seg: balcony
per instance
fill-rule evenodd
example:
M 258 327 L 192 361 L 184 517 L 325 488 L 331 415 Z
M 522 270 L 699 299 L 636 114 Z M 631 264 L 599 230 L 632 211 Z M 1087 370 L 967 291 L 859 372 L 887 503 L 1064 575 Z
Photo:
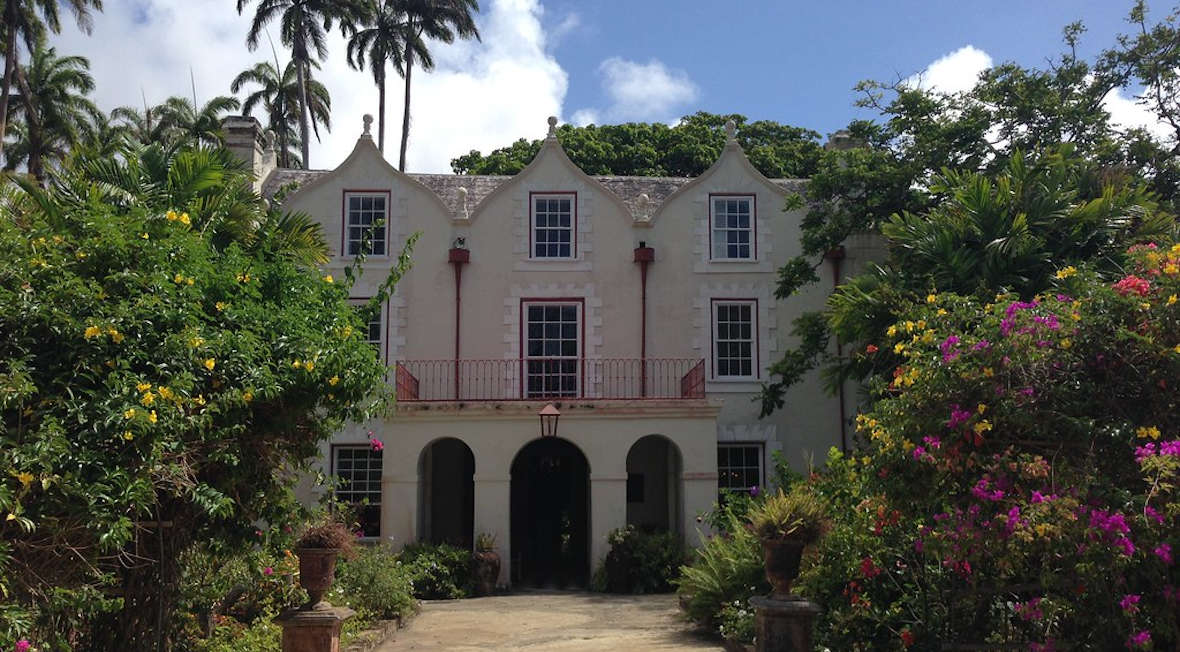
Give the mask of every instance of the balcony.
M 605 400 L 697 400 L 705 398 L 705 373 L 703 359 L 633 358 L 614 359 L 558 358 L 529 358 L 490 360 L 410 360 L 396 362 L 395 377 L 397 400 L 405 402 L 447 401 Z

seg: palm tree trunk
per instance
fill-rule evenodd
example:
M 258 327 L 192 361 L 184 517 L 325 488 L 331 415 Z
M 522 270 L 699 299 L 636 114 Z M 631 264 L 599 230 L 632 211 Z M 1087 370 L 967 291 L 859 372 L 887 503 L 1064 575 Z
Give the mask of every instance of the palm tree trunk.
M 15 73 L 16 80 L 21 90 L 21 96 L 25 109 L 27 135 L 28 143 L 28 172 L 37 182 L 41 187 L 45 187 L 45 182 L 43 164 L 43 153 L 44 145 L 41 121 L 24 72 L 18 69 Z
M 383 155 L 384 151 L 385 130 L 386 94 L 386 87 L 384 71 L 383 70 L 379 77 L 378 87 L 379 91 L 379 104 L 378 117 L 379 129 L 378 140 L 379 150 Z
M 402 173 L 406 171 L 406 156 L 408 140 L 408 134 L 410 119 L 411 85 L 412 61 L 412 50 L 407 47 L 405 65 L 405 83 L 404 98 L 403 119 L 400 150 L 399 169 Z
M 15 0 L 6 0 L 5 5 L 4 18 L 7 28 L 5 37 L 6 41 L 5 67 L 2 85 L 0 89 L 0 157 L 3 157 L 4 142 L 8 119 L 10 90 L 13 76 L 17 63 L 16 59 L 17 55 L 15 18 L 16 4 Z
M 306 82 L 305 68 L 306 62 L 301 60 L 297 65 L 297 82 L 299 87 L 300 99 L 300 120 L 301 144 L 302 166 L 305 170 L 309 169 L 309 145 L 310 138 L 309 133 L 308 106 Z

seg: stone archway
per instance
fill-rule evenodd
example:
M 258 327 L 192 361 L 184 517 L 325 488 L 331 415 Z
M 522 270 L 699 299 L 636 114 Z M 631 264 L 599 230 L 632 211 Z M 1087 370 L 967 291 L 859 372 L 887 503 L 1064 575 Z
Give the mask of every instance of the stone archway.
M 661 435 L 648 435 L 637 440 L 628 451 L 626 463 L 627 477 L 626 520 L 628 525 L 633 525 L 642 530 L 680 533 L 682 508 L 681 485 L 682 463 L 680 452 L 675 443 Z
M 510 522 L 513 583 L 525 586 L 560 588 L 587 586 L 589 577 L 589 531 L 590 519 L 589 464 L 579 448 L 567 440 L 552 437 L 531 441 L 516 454 L 511 468 L 510 503 Z
M 419 459 L 419 539 L 435 543 L 447 543 L 471 550 L 474 542 L 474 482 L 475 460 L 471 449 L 461 440 L 449 437 L 433 441 L 424 448 Z

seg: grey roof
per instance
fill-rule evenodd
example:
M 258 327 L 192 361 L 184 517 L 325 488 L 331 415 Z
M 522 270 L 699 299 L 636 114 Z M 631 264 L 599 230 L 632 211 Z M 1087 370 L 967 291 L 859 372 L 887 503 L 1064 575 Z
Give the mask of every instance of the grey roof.
M 647 217 L 674 193 L 694 178 L 687 177 L 595 176 L 594 179 L 615 195 L 638 217 Z M 459 188 L 467 189 L 467 209 L 472 212 L 480 202 L 502 184 L 509 180 L 510 176 L 434 174 L 409 173 L 409 177 L 423 184 L 438 196 L 453 214 L 462 214 L 459 197 Z M 328 170 L 311 170 L 275 169 L 262 184 L 262 195 L 269 198 L 280 188 L 292 182 L 302 185 L 329 172 Z M 788 192 L 804 192 L 807 179 L 770 179 L 772 183 Z M 649 201 L 646 211 L 640 209 L 640 195 L 647 195 Z

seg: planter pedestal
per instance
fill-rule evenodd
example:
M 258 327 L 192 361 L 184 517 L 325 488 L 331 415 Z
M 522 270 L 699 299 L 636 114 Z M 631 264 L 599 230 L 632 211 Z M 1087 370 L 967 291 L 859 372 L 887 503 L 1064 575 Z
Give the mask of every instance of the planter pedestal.
M 303 607 L 287 610 L 274 619 L 282 628 L 282 652 L 339 652 L 339 636 L 343 621 L 353 616 L 356 612 L 346 607 L 333 607 L 324 601 L 311 608 Z
M 819 605 L 793 595 L 784 600 L 757 596 L 750 599 L 750 604 L 755 610 L 755 652 L 812 652 L 812 635 L 815 619 L 822 611 Z

